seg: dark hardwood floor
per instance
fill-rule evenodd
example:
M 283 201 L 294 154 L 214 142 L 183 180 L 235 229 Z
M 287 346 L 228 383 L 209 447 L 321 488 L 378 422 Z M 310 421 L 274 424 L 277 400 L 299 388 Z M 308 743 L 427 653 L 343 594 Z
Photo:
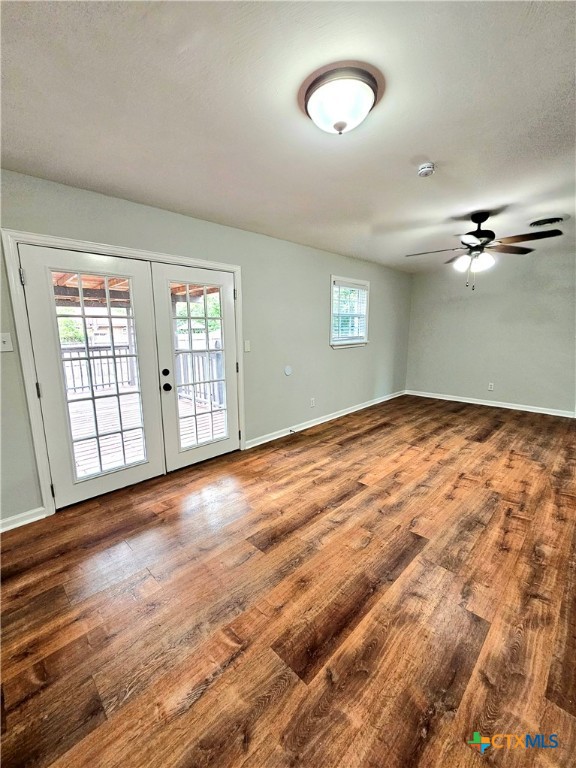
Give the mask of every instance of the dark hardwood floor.
M 318 768 L 462 768 L 487 766 L 575 766 L 576 747 L 576 445 L 574 420 L 410 397 L 403 397 L 246 452 L 237 453 L 64 510 L 55 516 L 2 536 L 3 685 L 2 690 L 3 767 L 46 766 L 272 768 L 279 765 Z M 476 731 L 487 737 L 499 734 L 558 734 L 558 749 L 489 748 L 483 756 L 467 744 Z

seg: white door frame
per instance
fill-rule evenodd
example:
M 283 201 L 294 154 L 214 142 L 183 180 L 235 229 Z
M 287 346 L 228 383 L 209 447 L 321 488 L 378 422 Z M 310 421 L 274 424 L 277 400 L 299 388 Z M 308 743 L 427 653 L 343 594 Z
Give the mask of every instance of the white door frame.
M 148 251 L 80 240 L 1 228 L 1 232 L 14 315 L 17 339 L 20 354 L 34 448 L 44 512 L 37 518 L 54 514 L 56 510 L 52 490 L 52 483 L 41 407 L 36 388 L 37 377 L 23 286 L 20 275 L 19 244 L 35 245 L 112 256 L 188 266 L 233 273 L 236 300 L 235 304 L 236 338 L 238 362 L 238 406 L 241 450 L 246 449 L 244 395 L 241 270 L 240 266 L 195 258 Z

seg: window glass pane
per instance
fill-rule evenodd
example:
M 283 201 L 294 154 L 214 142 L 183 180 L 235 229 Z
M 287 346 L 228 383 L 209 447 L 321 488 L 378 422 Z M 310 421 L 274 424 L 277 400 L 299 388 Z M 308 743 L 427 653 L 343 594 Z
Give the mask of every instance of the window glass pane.
M 139 390 L 139 377 L 138 362 L 136 357 L 128 357 L 120 356 L 115 358 L 116 372 L 118 389 L 121 394 L 127 392 Z
M 124 316 L 132 315 L 132 311 L 129 279 L 121 277 L 107 277 L 107 283 L 109 294 L 109 302 L 110 314 Z
M 78 359 L 79 353 L 74 350 L 61 350 L 67 396 L 68 401 L 92 395 L 91 381 L 88 368 L 89 364 L 87 359 Z
M 74 440 L 96 436 L 96 426 L 94 414 L 93 400 L 83 400 L 79 402 L 70 402 L 68 406 L 73 441 Z
M 170 283 L 170 289 L 172 309 L 172 316 L 175 318 L 188 318 L 187 289 L 186 284 L 176 283 Z
M 124 318 L 112 318 L 112 331 L 115 350 L 115 354 L 136 354 L 136 338 L 134 320 L 128 316 Z
M 114 357 L 107 356 L 105 357 L 93 357 L 90 361 L 90 366 L 94 395 L 100 397 L 116 394 L 116 370 Z
M 200 414 L 196 418 L 197 424 L 198 442 L 202 443 L 210 441 L 213 439 L 212 424 L 212 417 L 210 413 Z
M 193 383 L 193 371 L 192 354 L 188 353 L 177 353 L 175 357 L 175 380 L 177 385 Z
M 227 428 L 226 413 L 224 410 L 212 412 L 213 432 L 213 439 L 223 439 L 227 437 Z
M 196 420 L 193 416 L 189 418 L 181 419 L 179 423 L 180 427 L 180 442 L 181 448 L 189 448 L 197 445 Z
M 61 351 L 72 351 L 84 356 L 86 353 L 86 344 L 84 324 L 82 318 L 64 317 L 58 317 L 58 327 Z
M 211 396 L 211 406 L 212 410 L 220 410 L 226 408 L 225 391 L 225 386 L 224 382 L 220 381 L 221 382 L 213 382 L 210 384 Z
M 194 394 L 194 387 L 190 385 L 177 387 L 177 398 L 179 419 L 180 419 L 195 415 Z
M 206 322 L 203 320 L 191 320 L 192 346 L 193 350 L 207 350 Z
M 75 306 L 69 303 L 58 306 L 57 311 L 59 316 L 81 316 L 81 309 L 79 305 Z M 78 296 L 79 299 L 79 293 Z
M 187 319 L 179 319 L 174 321 L 174 342 L 176 350 L 186 350 L 190 349 L 189 322 Z
M 209 412 L 211 409 L 210 404 L 211 396 L 209 383 L 201 383 L 194 386 L 196 412 L 198 413 Z
M 76 476 L 79 479 L 101 473 L 98 445 L 98 441 L 94 439 L 77 442 L 74 442 L 73 447 L 76 471 Z
M 122 436 L 119 432 L 115 434 L 107 435 L 99 438 L 100 450 L 102 466 L 103 470 L 109 470 L 121 467 L 125 465 Z
M 221 320 L 210 319 L 208 322 L 209 336 L 209 345 L 210 349 L 214 349 L 218 350 L 223 348 L 222 337 L 222 325 Z
M 120 431 L 120 415 L 118 397 L 103 397 L 95 400 L 96 417 L 99 434 L 116 431 Z
M 85 317 L 89 348 L 94 350 L 95 355 L 112 354 L 112 338 L 110 320 L 107 316 L 103 317 L 92 317 Z
M 210 379 L 210 374 L 209 355 L 205 352 L 195 352 L 193 356 L 194 370 L 193 369 L 194 381 L 197 382 L 206 381 Z
M 144 461 L 146 457 L 145 451 L 143 431 L 142 429 L 135 429 L 135 430 L 123 432 L 124 450 L 126 463 L 129 464 Z
M 204 286 L 188 285 L 189 293 L 190 317 L 200 318 L 206 316 L 205 307 L 205 303 Z
M 206 302 L 207 304 L 207 316 L 210 318 L 221 318 L 221 303 L 220 288 L 207 288 Z
M 224 354 L 220 350 L 215 352 L 210 352 L 210 365 L 209 378 L 212 380 L 224 380 L 225 376 L 224 363 Z
M 86 315 L 95 315 L 108 314 L 108 305 L 106 287 L 106 277 L 98 275 L 80 275 L 78 278 L 78 283 L 81 289 L 82 300 L 83 304 L 83 310 Z
M 78 285 L 78 275 L 75 273 L 63 273 L 53 272 L 53 284 L 57 315 L 81 315 L 80 291 Z
M 124 430 L 130 430 L 134 428 L 142 426 L 142 419 L 141 402 L 139 393 L 134 393 L 136 394 L 121 395 L 119 399 L 122 428 Z

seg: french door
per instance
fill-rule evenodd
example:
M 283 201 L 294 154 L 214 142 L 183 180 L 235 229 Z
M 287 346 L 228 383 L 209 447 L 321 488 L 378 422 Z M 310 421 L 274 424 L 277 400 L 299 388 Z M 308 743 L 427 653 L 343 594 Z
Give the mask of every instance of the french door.
M 234 281 L 231 273 L 159 263 L 152 263 L 155 304 L 166 462 L 168 471 L 239 448 L 237 393 L 237 364 L 234 316 Z
M 232 274 L 45 247 L 19 245 L 20 262 L 25 274 L 25 293 L 49 462 L 57 508 L 153 477 L 239 447 L 233 284 Z

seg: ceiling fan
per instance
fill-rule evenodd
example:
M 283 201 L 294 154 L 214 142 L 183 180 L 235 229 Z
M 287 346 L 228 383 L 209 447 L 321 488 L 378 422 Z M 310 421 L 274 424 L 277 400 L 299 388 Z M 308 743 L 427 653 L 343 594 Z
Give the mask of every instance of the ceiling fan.
M 488 229 L 482 229 L 482 225 L 490 217 L 490 212 L 482 211 L 471 214 L 471 221 L 477 225 L 476 229 L 461 236 L 461 247 L 444 249 L 407 255 L 407 257 L 426 255 L 436 253 L 461 251 L 466 252 L 455 255 L 444 263 L 448 264 L 453 263 L 458 271 L 467 273 L 466 287 L 470 281 L 470 272 L 473 276 L 472 283 L 472 290 L 475 290 L 475 274 L 485 270 L 494 265 L 495 261 L 490 252 L 522 255 L 530 253 L 535 249 L 513 245 L 515 243 L 554 237 L 564 234 L 558 229 L 530 233 L 502 238 L 497 240 L 494 232 Z

